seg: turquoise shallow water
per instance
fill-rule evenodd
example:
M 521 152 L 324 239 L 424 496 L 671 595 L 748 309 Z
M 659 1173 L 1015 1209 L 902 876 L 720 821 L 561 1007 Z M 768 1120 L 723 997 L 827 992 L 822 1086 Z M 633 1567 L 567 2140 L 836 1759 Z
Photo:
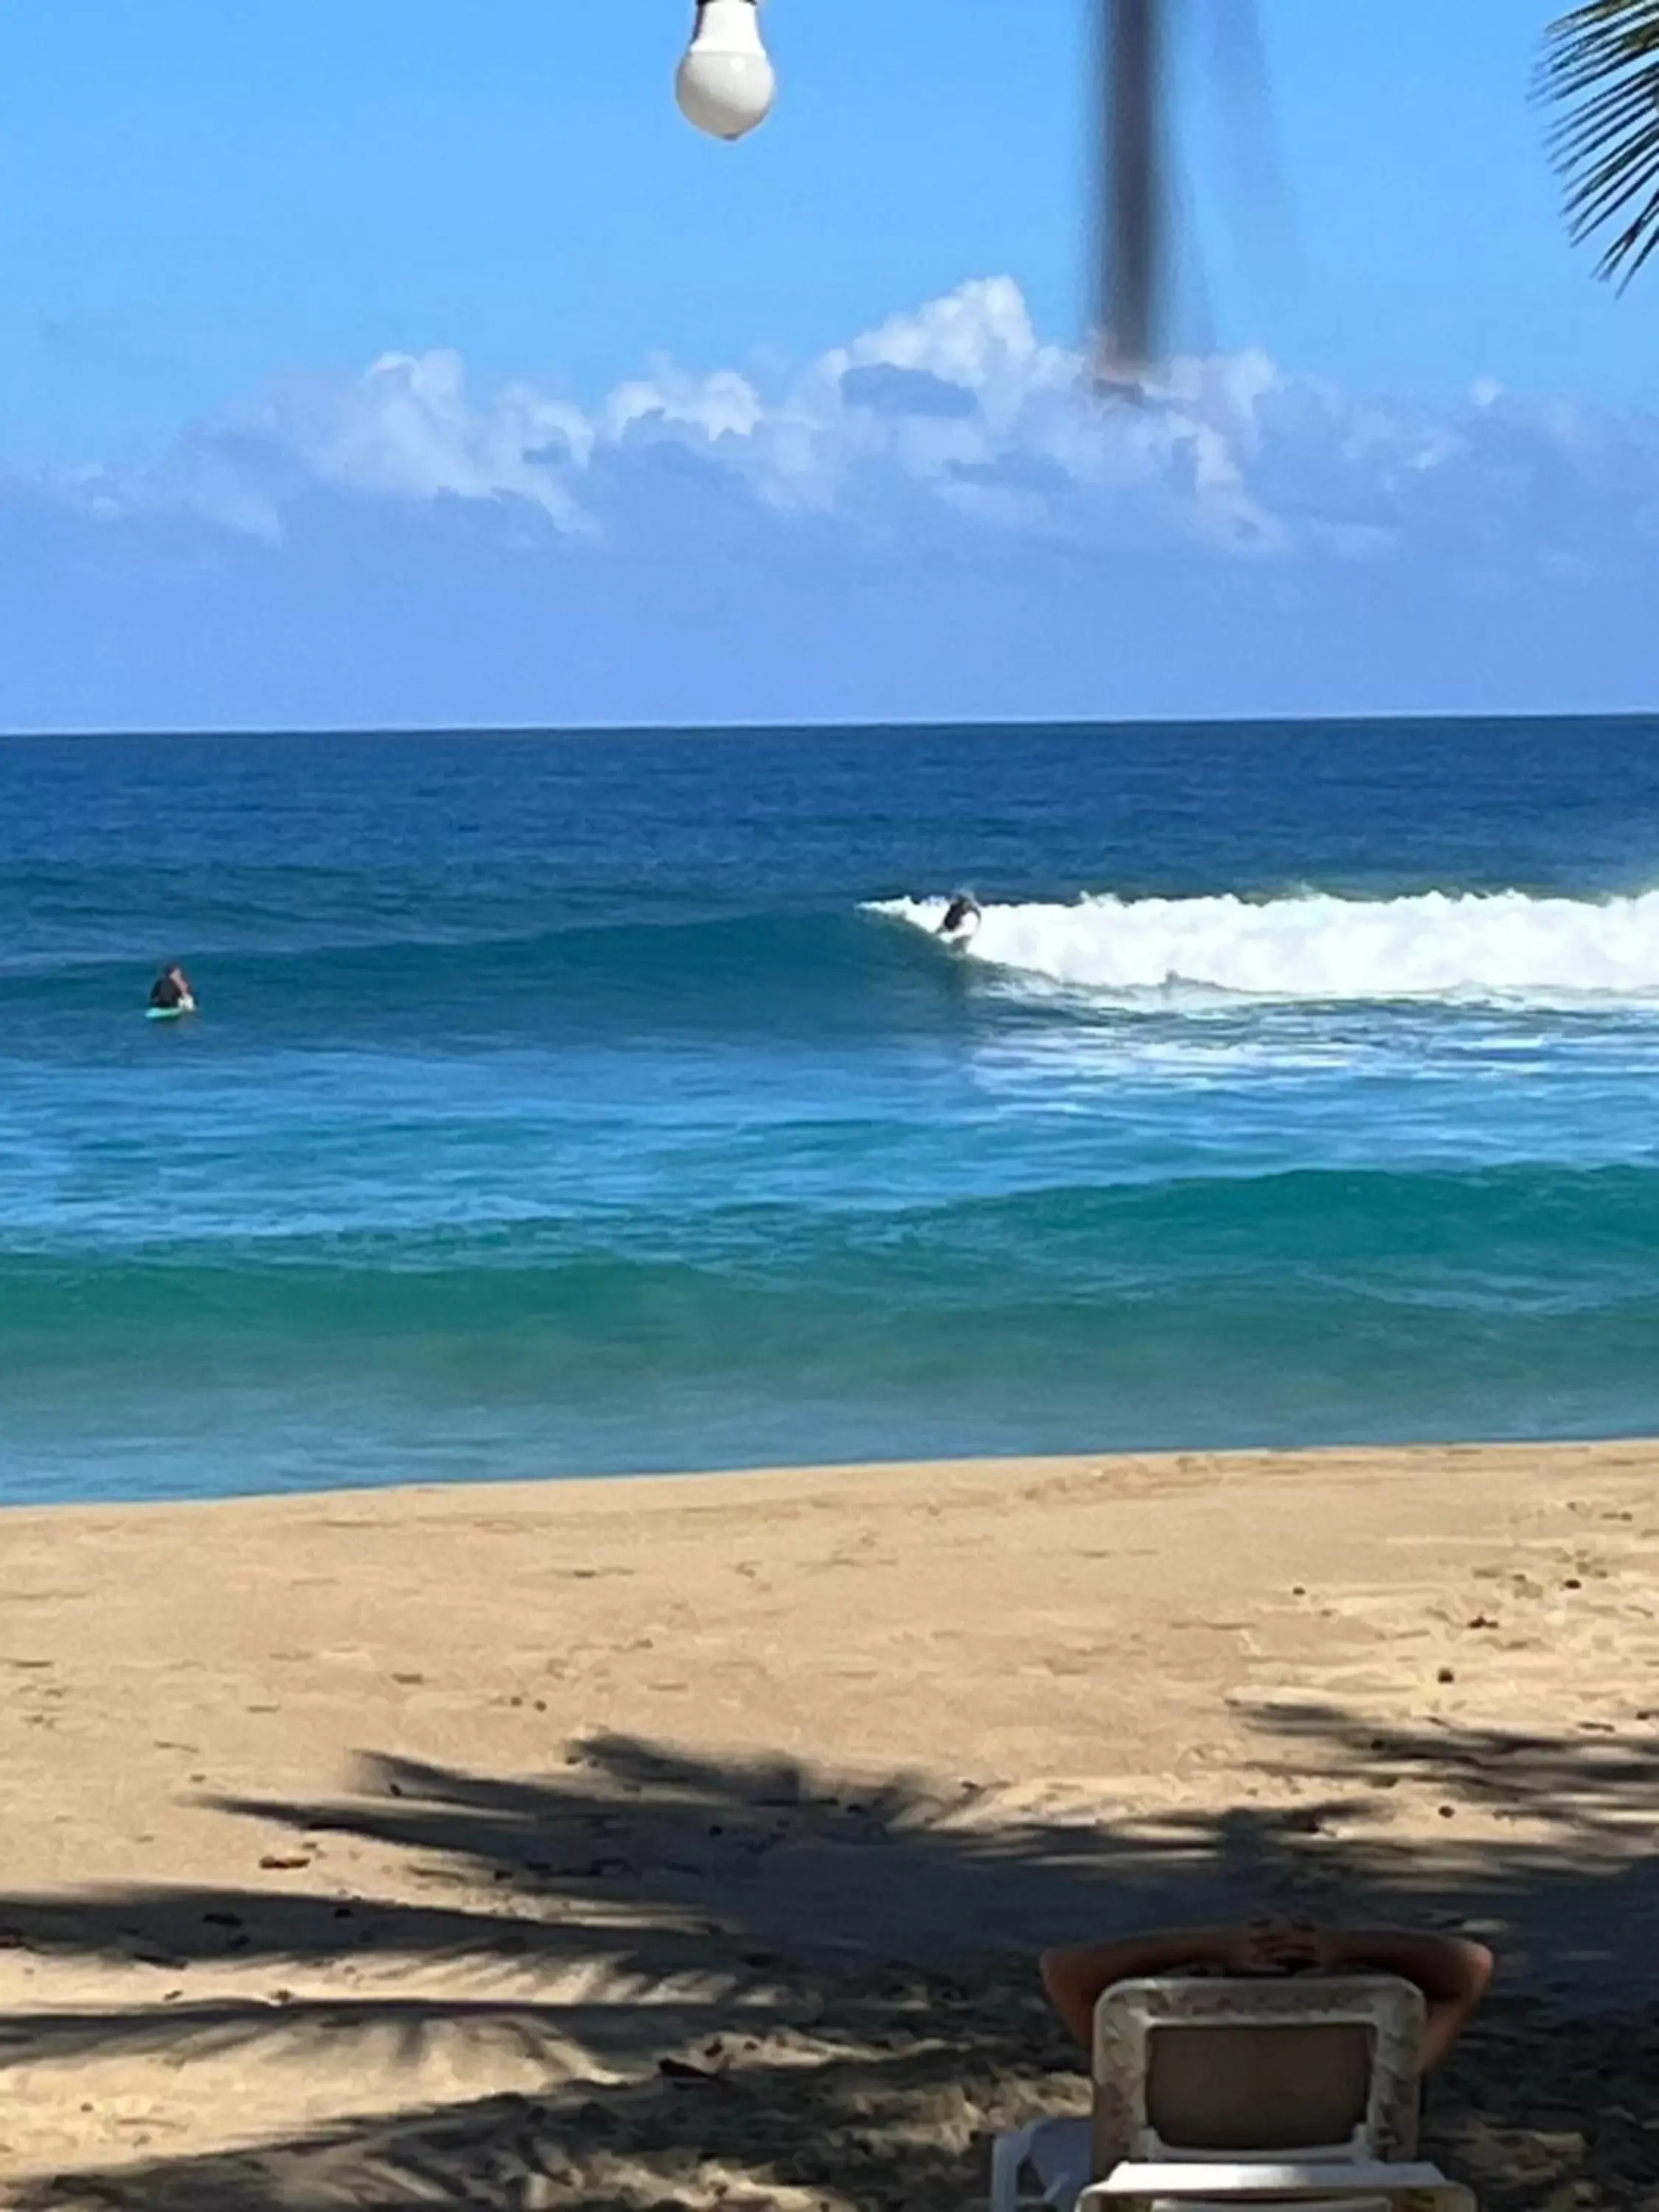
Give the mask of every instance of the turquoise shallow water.
M 1565 723 L 1507 727 L 19 742 L 0 746 L 0 1498 L 102 1497 L 981 1451 L 1633 1431 L 1659 1427 L 1659 728 Z M 149 974 L 174 956 L 190 966 L 204 1012 L 175 1028 L 141 1019 Z M 946 954 L 927 932 L 939 897 L 966 883 L 987 908 L 969 956 Z

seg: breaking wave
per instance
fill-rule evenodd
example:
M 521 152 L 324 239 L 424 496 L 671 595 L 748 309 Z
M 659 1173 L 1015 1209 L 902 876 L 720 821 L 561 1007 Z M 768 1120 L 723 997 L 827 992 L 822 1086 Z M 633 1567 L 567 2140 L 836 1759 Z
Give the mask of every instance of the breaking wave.
M 1180 899 L 1086 896 L 1071 904 L 986 904 L 978 932 L 963 949 L 969 959 L 1069 987 L 1130 996 L 1190 990 L 1263 1000 L 1330 1003 L 1423 1000 L 1659 1001 L 1659 890 L 1597 900 L 1532 896 L 1513 890 L 1489 894 L 1435 892 L 1373 901 L 1313 892 L 1257 902 L 1230 895 Z M 904 899 L 877 902 L 871 909 L 926 931 L 937 930 L 946 901 Z

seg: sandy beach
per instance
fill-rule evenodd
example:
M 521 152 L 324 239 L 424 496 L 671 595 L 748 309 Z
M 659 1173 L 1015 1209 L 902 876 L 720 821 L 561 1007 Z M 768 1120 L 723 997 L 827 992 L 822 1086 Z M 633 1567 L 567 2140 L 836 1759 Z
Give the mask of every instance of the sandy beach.
M 0 1729 L 8 1830 L 0 1916 L 0 2176 L 18 2206 L 323 2208 L 485 2201 L 506 2206 L 961 2208 L 982 2194 L 988 2130 L 1083 2096 L 1069 2054 L 1035 1997 L 1030 1958 L 1041 1942 L 1274 1905 L 1481 1930 L 1502 1955 L 1500 1988 L 1433 2100 L 1434 2148 L 1497 2204 L 1659 2203 L 1653 1834 L 1659 1695 L 1657 1443 L 953 1464 L 508 1488 L 422 1489 L 185 1507 L 13 1510 L 0 1522 Z

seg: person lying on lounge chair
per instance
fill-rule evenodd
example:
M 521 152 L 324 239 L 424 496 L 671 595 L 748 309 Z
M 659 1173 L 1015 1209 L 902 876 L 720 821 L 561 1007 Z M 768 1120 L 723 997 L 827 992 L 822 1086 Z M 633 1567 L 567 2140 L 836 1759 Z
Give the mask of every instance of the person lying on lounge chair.
M 1468 1940 L 1402 1930 L 1320 1929 L 1310 1923 L 1261 1918 L 1240 1926 L 1156 1932 L 1112 1942 L 1048 1950 L 1040 1960 L 1043 1984 L 1060 2016 L 1086 2051 L 1092 2046 L 1095 2010 L 1103 1992 L 1118 1983 L 1162 1976 L 1195 1973 L 1245 1977 L 1310 1972 L 1326 1974 L 1392 1974 L 1412 1983 L 1422 1992 L 1427 2008 L 1422 2064 L 1425 2072 L 1445 2058 L 1483 1997 L 1493 1971 L 1493 1955 L 1482 1945 Z

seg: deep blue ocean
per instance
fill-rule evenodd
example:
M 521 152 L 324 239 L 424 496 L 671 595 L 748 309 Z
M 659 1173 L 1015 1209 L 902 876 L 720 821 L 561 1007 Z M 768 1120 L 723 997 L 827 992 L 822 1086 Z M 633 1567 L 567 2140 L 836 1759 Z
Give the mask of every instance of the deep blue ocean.
M 0 1499 L 105 1498 L 958 1454 L 1659 1431 L 1659 723 L 645 736 L 23 740 L 0 744 Z M 143 1018 L 152 975 L 176 957 L 196 981 L 202 1013 L 171 1028 Z M 929 933 L 943 896 L 965 885 L 986 908 L 981 935 L 954 954 Z

